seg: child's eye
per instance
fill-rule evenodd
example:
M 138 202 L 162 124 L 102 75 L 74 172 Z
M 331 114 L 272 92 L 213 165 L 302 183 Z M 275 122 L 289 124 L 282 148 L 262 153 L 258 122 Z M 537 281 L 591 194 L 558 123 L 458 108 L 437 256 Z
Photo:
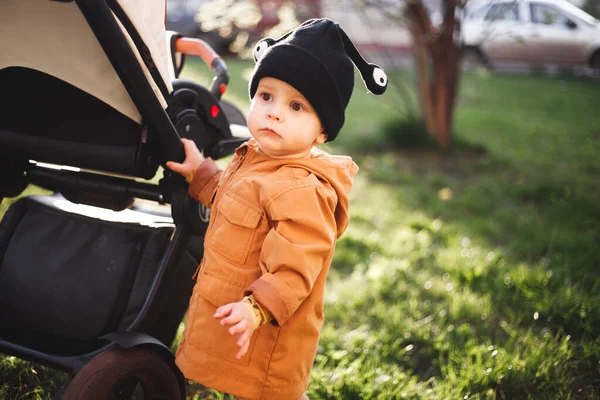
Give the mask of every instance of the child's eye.
M 291 108 L 295 111 L 300 111 L 304 109 L 304 108 L 300 103 L 294 102 L 291 104 Z
M 269 101 L 271 99 L 271 95 L 268 93 L 262 93 L 261 96 L 262 100 L 267 101 Z

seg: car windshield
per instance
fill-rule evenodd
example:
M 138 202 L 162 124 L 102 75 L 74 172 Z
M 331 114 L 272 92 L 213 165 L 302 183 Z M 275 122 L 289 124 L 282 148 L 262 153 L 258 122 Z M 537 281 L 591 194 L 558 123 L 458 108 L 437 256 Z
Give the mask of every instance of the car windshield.
M 567 12 L 589 24 L 594 26 L 598 24 L 598 20 L 592 16 L 581 9 L 572 4 L 568 2 L 561 2 L 557 4 L 559 4 L 561 8 Z
M 519 21 L 518 4 L 514 2 L 502 2 L 493 5 L 485 16 L 484 19 L 488 21 L 508 20 Z

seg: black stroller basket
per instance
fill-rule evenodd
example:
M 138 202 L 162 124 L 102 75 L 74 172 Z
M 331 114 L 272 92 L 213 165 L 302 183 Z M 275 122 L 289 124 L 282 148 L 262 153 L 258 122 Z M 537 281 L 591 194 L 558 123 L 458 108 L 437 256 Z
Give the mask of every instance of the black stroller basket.
M 0 225 L 0 352 L 76 373 L 63 398 L 105 398 L 113 391 L 133 390 L 131 378 L 137 378 L 147 398 L 184 398 L 184 382 L 169 347 L 186 310 L 193 285 L 192 277 L 203 254 L 203 238 L 208 212 L 189 197 L 185 179 L 165 169 L 161 180 L 154 177 L 167 160 L 182 161 L 184 157 L 181 136 L 194 140 L 205 155 L 217 159 L 230 153 L 247 138 L 233 137 L 229 122 L 246 123 L 243 115 L 233 106 L 220 99 L 229 80 L 224 62 L 204 42 L 173 35 L 170 43 L 174 49 L 200 54 L 216 74 L 210 90 L 190 81 L 174 79 L 169 86 L 156 67 L 156 59 L 117 0 L 76 0 L 76 4 L 140 114 L 142 123 L 136 122 L 77 87 L 34 68 L 15 66 L 0 68 L 0 200 L 18 196 L 31 184 L 50 190 L 55 194 L 20 198 L 9 207 Z M 174 70 L 177 74 L 183 61 L 174 59 Z M 157 97 L 157 87 L 167 106 Z M 148 73 L 156 86 L 150 84 Z

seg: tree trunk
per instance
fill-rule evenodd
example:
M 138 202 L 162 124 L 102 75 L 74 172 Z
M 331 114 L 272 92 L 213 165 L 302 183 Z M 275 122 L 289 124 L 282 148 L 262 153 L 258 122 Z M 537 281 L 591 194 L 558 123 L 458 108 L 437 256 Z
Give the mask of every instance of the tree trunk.
M 413 49 L 424 121 L 429 134 L 433 136 L 444 150 L 449 149 L 452 143 L 452 136 L 453 114 L 459 75 L 460 50 L 454 43 L 453 37 L 455 28 L 454 11 L 457 5 L 457 0 L 444 0 L 444 19 L 439 29 L 435 29 L 431 23 L 428 12 L 420 0 L 409 0 L 406 6 L 406 12 L 413 41 Z

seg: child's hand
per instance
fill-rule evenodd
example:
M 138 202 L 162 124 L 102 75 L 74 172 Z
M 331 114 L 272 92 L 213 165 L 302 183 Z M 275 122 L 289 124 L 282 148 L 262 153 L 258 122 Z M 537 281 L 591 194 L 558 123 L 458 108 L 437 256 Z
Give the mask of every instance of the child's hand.
M 185 159 L 183 163 L 179 163 L 171 161 L 166 161 L 166 166 L 173 171 L 180 174 L 186 178 L 191 175 L 194 171 L 205 159 L 197 147 L 194 141 L 188 139 L 182 138 L 181 140 L 183 144 L 185 153 Z
M 237 344 L 240 349 L 236 355 L 236 359 L 240 359 L 245 355 L 248 350 L 250 339 L 254 331 L 254 322 L 252 314 L 248 307 L 241 302 L 230 303 L 218 308 L 214 315 L 214 317 L 221 320 L 221 326 L 230 326 L 228 332 L 232 335 L 237 335 L 238 340 Z

